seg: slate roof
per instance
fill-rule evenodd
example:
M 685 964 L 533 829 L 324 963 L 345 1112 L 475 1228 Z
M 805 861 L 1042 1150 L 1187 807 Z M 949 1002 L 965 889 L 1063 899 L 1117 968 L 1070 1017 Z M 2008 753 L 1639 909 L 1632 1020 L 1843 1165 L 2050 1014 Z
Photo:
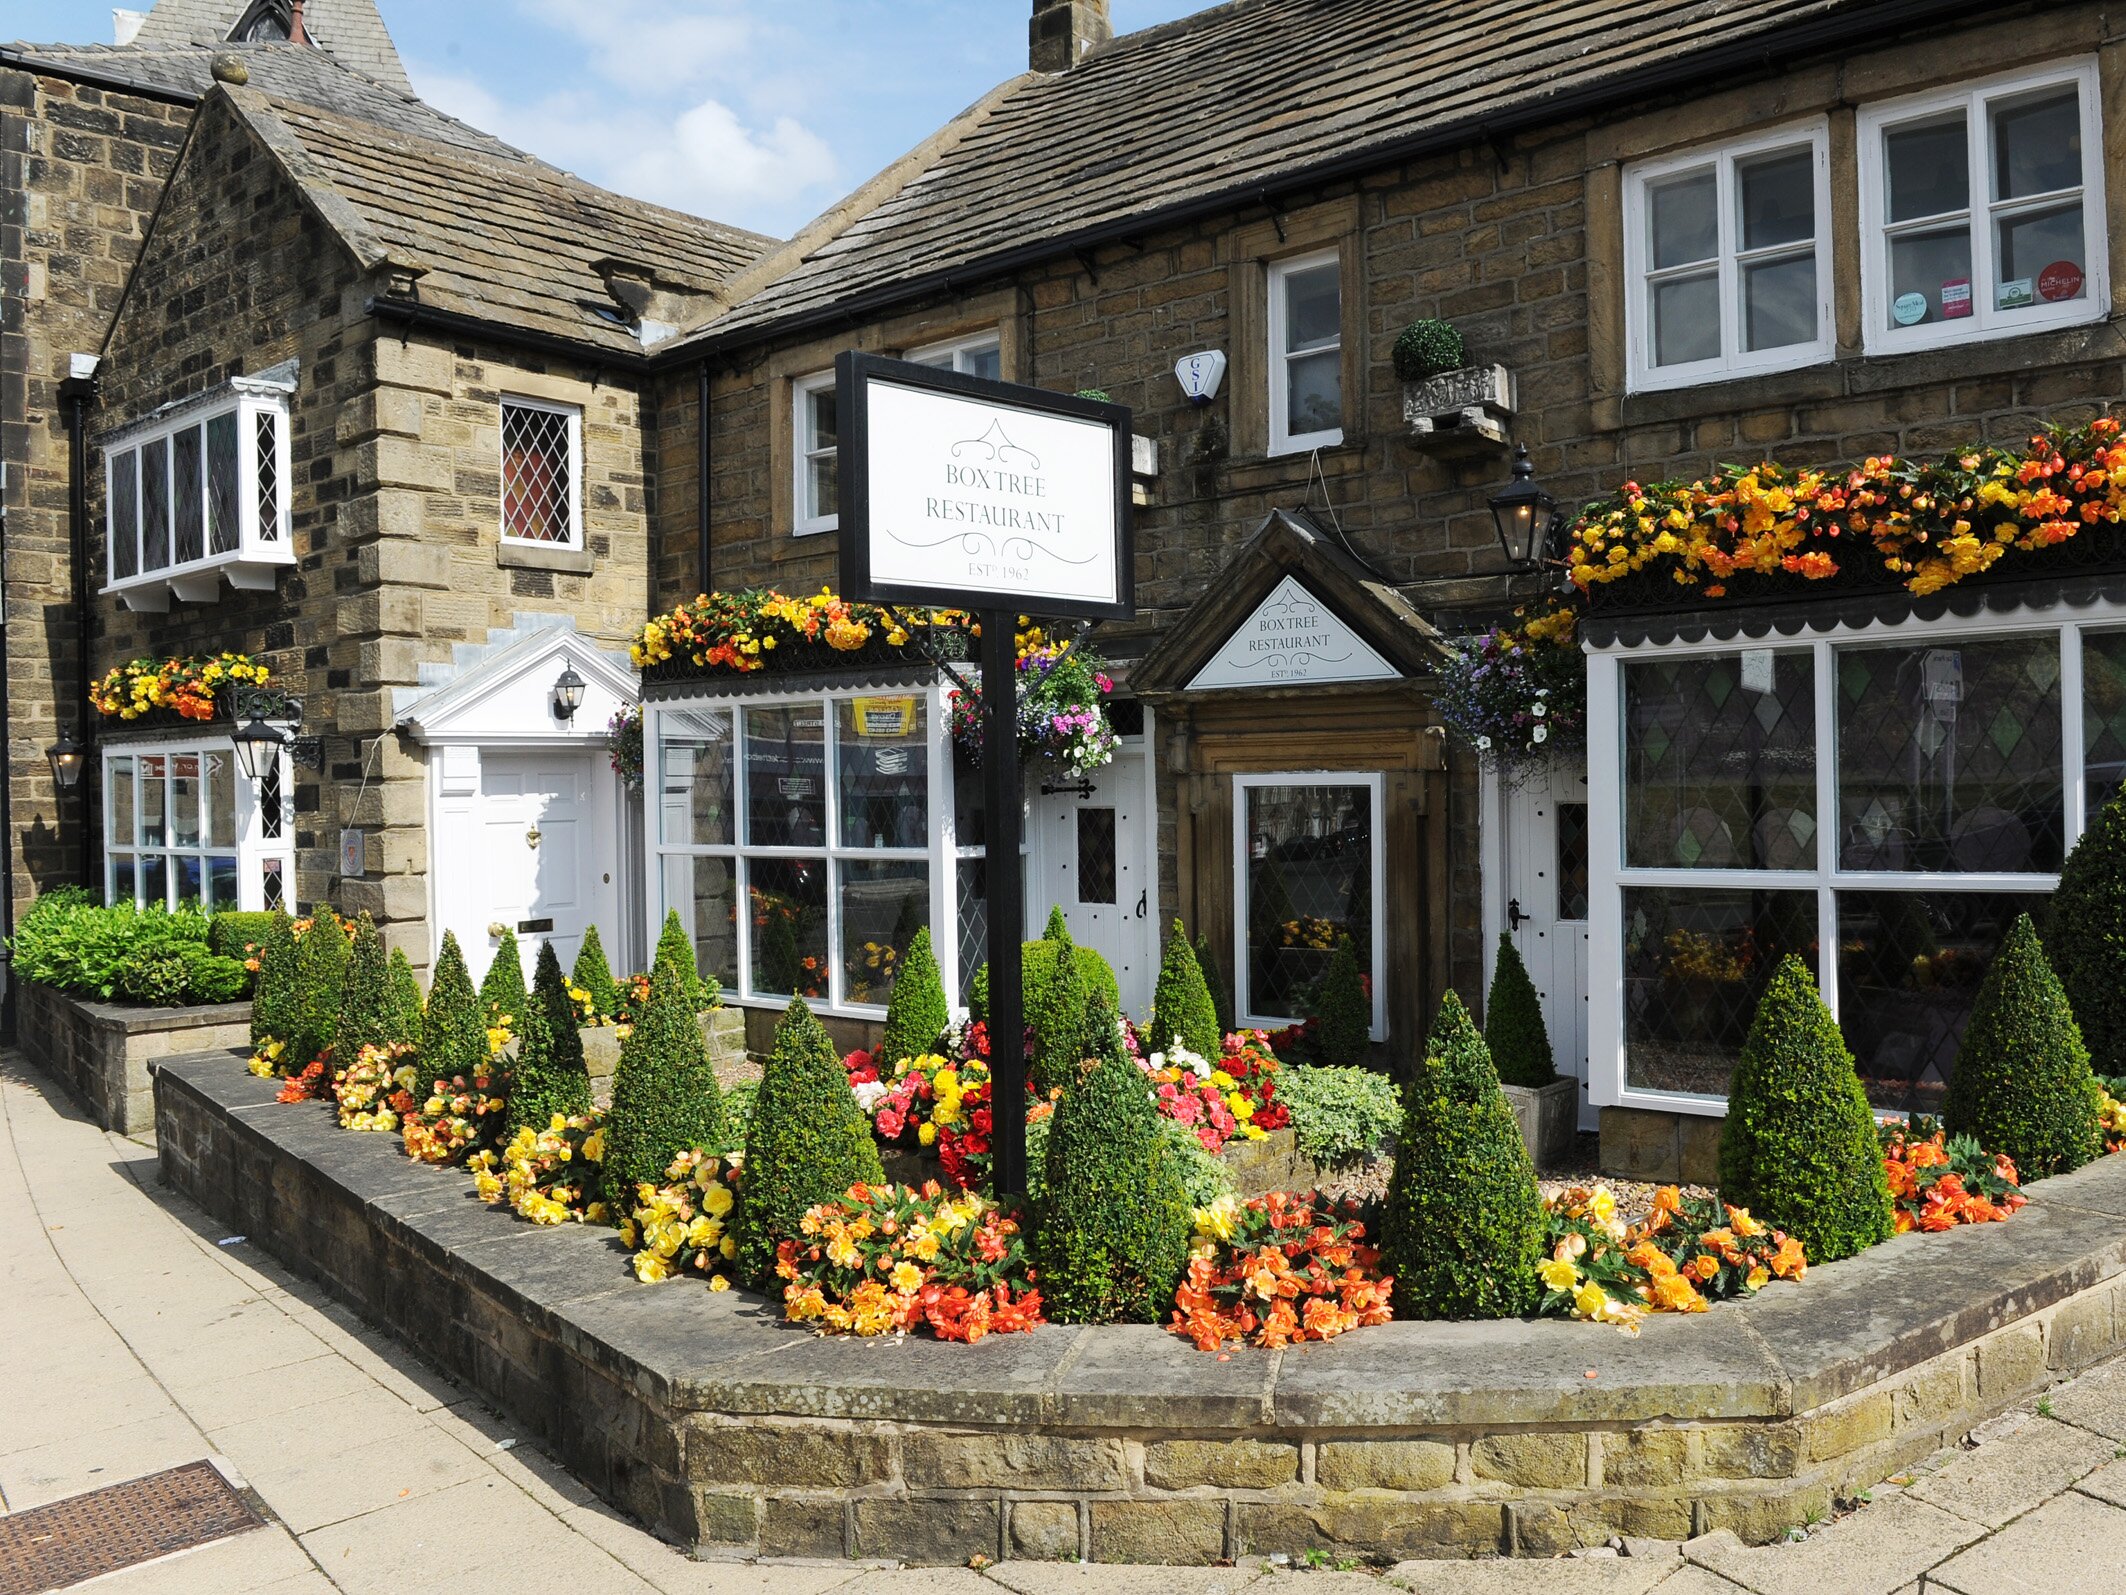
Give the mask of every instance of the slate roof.
M 611 193 L 494 140 L 426 137 L 250 87 L 219 90 L 359 259 L 372 268 L 386 260 L 421 269 L 416 291 L 420 304 L 637 356 L 643 351 L 632 330 L 592 313 L 591 305 L 617 309 L 594 262 L 613 257 L 649 268 L 660 282 L 706 294 L 778 241 Z
M 348 67 L 389 86 L 411 94 L 411 86 L 395 46 L 373 0 L 307 0 L 304 26 L 316 45 Z M 158 0 L 143 21 L 134 43 L 140 47 L 223 43 L 250 8 L 250 0 Z
M 803 257 L 701 333 L 719 344 L 738 334 L 884 302 L 1065 250 L 1091 237 L 1124 237 L 1132 220 L 1238 203 L 1339 162 L 1352 167 L 1428 136 L 1476 143 L 1481 123 L 1495 130 L 1566 113 L 1576 99 L 1605 91 L 1619 99 L 1663 74 L 1677 87 L 1697 81 L 1692 58 L 1714 50 L 1763 53 L 1775 33 L 1870 34 L 1965 6 L 1916 0 L 1235 0 L 1188 18 L 1117 39 L 1065 73 L 1022 75 L 947 128 L 944 147 L 870 207 L 852 207 L 798 235 Z

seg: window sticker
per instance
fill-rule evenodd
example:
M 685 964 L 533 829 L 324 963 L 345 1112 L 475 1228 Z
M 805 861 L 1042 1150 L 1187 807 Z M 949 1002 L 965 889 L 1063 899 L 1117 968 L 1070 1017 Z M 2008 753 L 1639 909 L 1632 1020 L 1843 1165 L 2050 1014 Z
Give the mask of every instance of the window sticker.
M 1929 309 L 1929 303 L 1925 295 L 1918 292 L 1908 292 L 1898 296 L 1892 306 L 1893 318 L 1899 326 L 1910 326 L 1925 320 Z
M 2084 282 L 2084 272 L 2075 262 L 2060 259 L 2045 267 L 2036 280 L 2039 297 L 2048 302 L 2071 300 L 2081 293 Z
M 2035 293 L 2033 279 L 2025 277 L 2003 281 L 1997 287 L 1996 307 L 2000 309 L 2026 307 L 2035 303 Z
M 1941 291 L 1941 314 L 1943 319 L 1966 318 L 1972 316 L 1972 297 L 1971 284 L 1968 278 L 1957 278 L 1944 281 Z

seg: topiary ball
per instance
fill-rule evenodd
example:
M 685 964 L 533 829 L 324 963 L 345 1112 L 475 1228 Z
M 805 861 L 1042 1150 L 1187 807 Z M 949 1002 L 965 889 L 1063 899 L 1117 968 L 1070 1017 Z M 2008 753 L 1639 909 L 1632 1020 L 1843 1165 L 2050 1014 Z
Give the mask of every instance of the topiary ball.
M 1462 368 L 1467 358 L 1462 336 L 1451 323 L 1435 319 L 1424 319 L 1412 323 L 1398 336 L 1391 353 L 1397 379 L 1407 382 L 1421 381 L 1443 372 Z

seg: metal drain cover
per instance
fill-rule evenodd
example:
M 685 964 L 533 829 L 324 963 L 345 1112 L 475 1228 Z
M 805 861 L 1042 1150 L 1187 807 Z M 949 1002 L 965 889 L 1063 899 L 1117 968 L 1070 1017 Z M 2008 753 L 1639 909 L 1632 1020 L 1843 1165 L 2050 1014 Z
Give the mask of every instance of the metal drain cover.
M 102 1575 L 262 1526 L 262 1520 L 209 1462 L 201 1461 L 0 1517 L 0 1595 L 44 1595 Z

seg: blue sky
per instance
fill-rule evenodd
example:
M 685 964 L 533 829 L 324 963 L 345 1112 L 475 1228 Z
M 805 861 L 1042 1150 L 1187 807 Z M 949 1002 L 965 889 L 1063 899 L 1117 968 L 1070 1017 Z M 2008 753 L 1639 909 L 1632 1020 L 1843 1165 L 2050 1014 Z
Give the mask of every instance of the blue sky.
M 1030 0 L 378 0 L 419 92 L 442 108 L 604 186 L 757 230 L 786 235 L 1007 76 L 1024 69 Z M 108 0 L 0 0 L 0 39 L 109 43 L 112 24 Z M 1145 27 L 1199 10 L 1210 0 L 1112 0 L 1118 32 Z

